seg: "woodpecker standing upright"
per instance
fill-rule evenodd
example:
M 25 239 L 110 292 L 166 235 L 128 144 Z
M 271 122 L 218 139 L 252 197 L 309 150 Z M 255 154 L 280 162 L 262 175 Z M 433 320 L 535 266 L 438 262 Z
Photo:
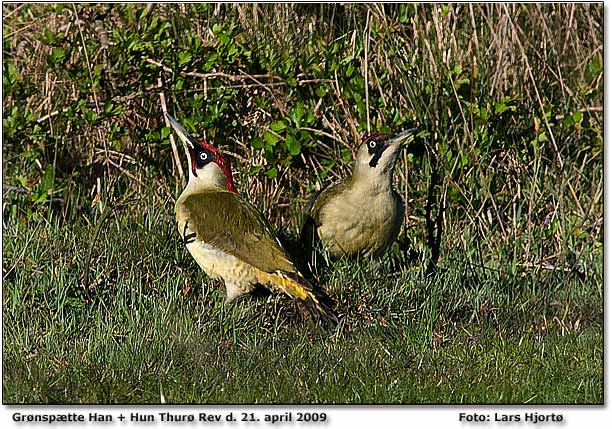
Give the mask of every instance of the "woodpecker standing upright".
M 319 241 L 327 248 L 333 257 L 351 257 L 360 255 L 377 257 L 382 255 L 391 245 L 397 237 L 401 228 L 404 210 L 403 201 L 393 187 L 393 177 L 394 167 L 402 144 L 417 129 L 411 129 L 394 135 L 374 134 L 364 136 L 358 151 L 351 176 L 314 194 L 307 205 L 305 219 L 300 236 L 300 240 L 307 256 L 312 251 L 315 243 Z
M 224 155 L 215 147 L 205 141 L 198 142 L 173 118 L 167 114 L 171 126 L 189 151 L 190 164 L 188 184 L 176 202 L 175 209 L 179 232 L 189 251 L 198 264 L 210 277 L 223 279 L 226 287 L 226 304 L 242 295 L 250 292 L 259 284 L 273 291 L 284 293 L 305 303 L 311 314 L 325 322 L 334 322 L 337 318 L 327 303 L 331 300 L 310 283 L 296 268 L 274 235 L 270 226 L 259 211 L 240 196 L 234 186 L 230 166 Z

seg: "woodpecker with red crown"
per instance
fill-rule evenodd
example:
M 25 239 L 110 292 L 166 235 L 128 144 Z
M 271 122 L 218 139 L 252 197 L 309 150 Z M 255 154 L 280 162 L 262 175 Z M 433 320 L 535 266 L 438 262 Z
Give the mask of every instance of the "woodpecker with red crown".
M 256 208 L 240 196 L 233 183 L 230 165 L 225 156 L 214 146 L 204 141 L 198 142 L 170 115 L 166 114 L 173 129 L 188 149 L 190 165 L 188 184 L 176 202 L 175 209 L 179 232 L 189 252 L 203 270 L 211 277 L 224 280 L 226 290 L 226 304 L 251 291 L 259 284 L 273 291 L 283 293 L 304 303 L 314 317 L 326 323 L 335 322 L 337 318 L 330 306 L 331 299 L 316 288 L 298 271 L 287 253 L 273 233 L 269 224 Z

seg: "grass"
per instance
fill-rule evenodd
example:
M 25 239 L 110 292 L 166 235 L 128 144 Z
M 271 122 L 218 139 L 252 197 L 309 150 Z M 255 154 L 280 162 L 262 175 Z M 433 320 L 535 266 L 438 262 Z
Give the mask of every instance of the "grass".
M 29 230 L 18 224 L 4 224 L 4 266 L 19 266 L 5 274 L 3 293 L 4 323 L 4 399 L 6 403 L 160 403 L 162 396 L 167 403 L 310 403 L 393 404 L 418 403 L 603 403 L 603 353 L 601 272 L 592 272 L 587 279 L 574 274 L 543 273 L 540 279 L 494 272 L 471 272 L 464 266 L 448 266 L 429 279 L 414 265 L 405 265 L 400 272 L 392 269 L 389 261 L 374 269 L 363 261 L 339 263 L 326 278 L 328 291 L 336 298 L 344 320 L 336 331 L 322 334 L 301 320 L 293 303 L 284 297 L 246 298 L 226 308 L 219 285 L 212 284 L 199 270 L 176 238 L 173 223 L 163 216 L 138 222 L 113 220 L 104 226 L 91 262 L 78 249 L 88 248 L 92 230 L 85 225 L 60 229 L 57 222 Z M 91 298 L 86 297 L 80 285 L 86 265 L 92 265 Z
M 168 403 L 603 403 L 603 4 L 38 4 L 3 3 L 3 394 L 6 403 L 159 403 L 163 397 Z M 398 163 L 395 183 L 407 206 L 401 241 L 378 266 L 367 261 L 337 262 L 321 274 L 321 283 L 337 301 L 342 320 L 338 330 L 322 334 L 303 322 L 294 303 L 282 296 L 250 297 L 225 308 L 223 288 L 203 275 L 179 241 L 171 209 L 182 188 L 185 163 L 174 155 L 170 132 L 162 118 L 167 109 L 196 136 L 205 136 L 231 156 L 238 190 L 250 198 L 283 235 L 296 236 L 303 206 L 312 191 L 349 173 L 356 142 L 364 131 L 391 132 L 419 125 L 419 132 Z

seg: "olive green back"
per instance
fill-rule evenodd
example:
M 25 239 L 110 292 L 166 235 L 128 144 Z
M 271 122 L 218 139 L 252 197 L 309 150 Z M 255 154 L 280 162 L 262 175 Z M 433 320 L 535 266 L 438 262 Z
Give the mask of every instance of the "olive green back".
M 240 259 L 261 270 L 270 273 L 281 271 L 294 274 L 296 270 L 285 251 L 277 241 L 271 227 L 258 210 L 238 195 L 227 191 L 211 191 L 188 196 L 183 203 L 185 208 L 188 212 L 189 227 L 194 231 L 198 239 Z

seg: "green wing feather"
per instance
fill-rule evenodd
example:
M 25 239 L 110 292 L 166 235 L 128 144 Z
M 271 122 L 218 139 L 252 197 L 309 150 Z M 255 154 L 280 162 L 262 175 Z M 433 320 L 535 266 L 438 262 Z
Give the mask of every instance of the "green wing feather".
M 338 182 L 322 189 L 311 196 L 306 208 L 306 214 L 314 219 L 318 222 L 320 213 L 320 209 L 324 206 L 331 197 L 337 194 L 343 192 L 347 188 L 347 184 L 344 182 Z
M 322 189 L 316 192 L 309 198 L 304 213 L 304 220 L 300 235 L 300 243 L 308 259 L 318 239 L 316 230 L 320 224 L 320 210 L 327 202 L 331 197 L 345 190 L 348 185 L 344 182 L 338 182 Z
M 238 195 L 230 192 L 222 191 L 214 191 L 190 195 L 184 200 L 183 205 L 188 212 L 189 226 L 195 233 L 197 238 L 265 272 L 270 273 L 281 271 L 294 274 L 296 270 L 287 253 L 277 241 L 271 227 L 258 210 Z

